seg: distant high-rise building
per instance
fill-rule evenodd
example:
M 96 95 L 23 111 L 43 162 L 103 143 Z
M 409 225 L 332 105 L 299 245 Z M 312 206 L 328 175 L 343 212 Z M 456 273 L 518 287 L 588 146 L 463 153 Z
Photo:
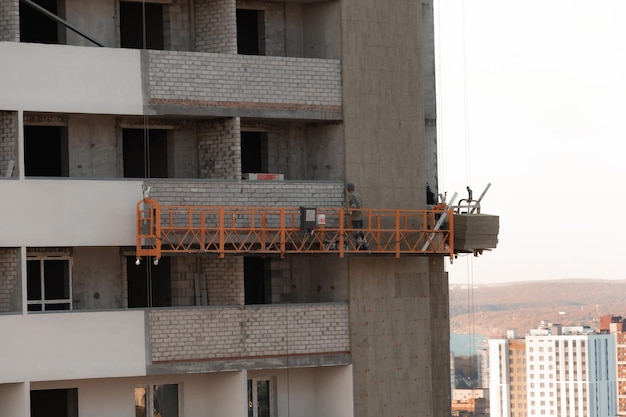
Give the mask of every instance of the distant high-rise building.
M 490 412 L 492 417 L 526 417 L 526 371 L 525 348 L 525 340 L 517 338 L 508 338 L 506 339 L 492 339 L 488 341 L 489 363 Z
M 492 417 L 552 416 L 567 417 L 581 416 L 594 417 L 617 416 L 617 372 L 615 335 L 587 333 L 585 327 L 567 328 L 556 325 L 532 332 L 523 339 L 510 338 L 489 340 L 490 390 L 490 409 Z
M 617 415 L 617 388 L 615 348 L 615 339 L 613 335 L 582 334 L 572 335 L 526 336 L 528 404 L 529 416 L 537 415 L 606 417 Z
M 617 375 L 618 409 L 618 416 L 626 416 L 626 332 L 624 331 L 626 328 L 626 320 L 621 316 L 616 316 L 611 315 L 601 317 L 599 331 L 604 334 L 614 334 L 616 339 L 616 357 Z
M 477 349 L 476 353 L 478 360 L 478 381 L 481 388 L 489 388 L 489 360 L 488 351 L 486 347 L 482 348 Z

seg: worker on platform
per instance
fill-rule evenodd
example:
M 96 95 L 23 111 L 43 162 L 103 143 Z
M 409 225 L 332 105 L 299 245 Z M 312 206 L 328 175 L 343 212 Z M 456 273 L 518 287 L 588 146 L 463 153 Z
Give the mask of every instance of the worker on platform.
M 355 186 L 352 182 L 347 184 L 348 198 L 348 213 L 351 217 L 352 228 L 357 229 L 354 235 L 358 249 L 368 250 L 368 245 L 365 239 L 365 236 L 362 230 L 363 226 L 362 201 L 362 196 L 355 190 Z

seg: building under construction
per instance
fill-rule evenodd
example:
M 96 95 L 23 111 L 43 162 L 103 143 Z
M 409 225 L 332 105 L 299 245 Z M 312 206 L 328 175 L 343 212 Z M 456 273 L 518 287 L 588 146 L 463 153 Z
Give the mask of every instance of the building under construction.
M 498 221 L 469 209 L 464 217 L 440 198 L 428 205 L 426 184 L 438 195 L 432 0 L 298 0 L 276 1 L 236 0 L 0 0 L 0 331 L 0 417 L 216 416 L 283 417 L 450 416 L 448 281 L 444 265 L 460 251 L 472 252 L 495 247 Z M 363 200 L 363 227 L 355 227 L 346 206 L 345 183 L 353 181 Z M 471 224 L 485 218 L 488 232 Z M 455 234 L 455 224 L 462 227 L 463 238 Z

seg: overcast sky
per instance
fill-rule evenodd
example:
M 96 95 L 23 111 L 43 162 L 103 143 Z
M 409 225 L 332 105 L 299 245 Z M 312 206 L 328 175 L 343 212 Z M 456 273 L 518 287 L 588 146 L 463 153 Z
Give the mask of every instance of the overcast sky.
M 459 192 L 460 198 L 467 198 L 466 185 L 472 186 L 475 199 L 490 182 L 491 186 L 482 203 L 482 212 L 501 216 L 498 248 L 479 257 L 461 257 L 447 267 L 451 284 L 470 283 L 476 284 L 549 279 L 589 278 L 598 279 L 626 279 L 626 160 L 626 0 L 515 0 L 435 0 L 435 28 L 437 59 L 439 166 L 440 191 Z

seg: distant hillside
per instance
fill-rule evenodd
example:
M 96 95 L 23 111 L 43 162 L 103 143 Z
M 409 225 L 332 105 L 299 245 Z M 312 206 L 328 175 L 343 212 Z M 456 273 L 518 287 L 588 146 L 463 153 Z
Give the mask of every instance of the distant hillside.
M 490 337 L 502 336 L 510 329 L 517 330 L 520 335 L 526 334 L 530 328 L 534 328 L 542 321 L 572 325 L 584 324 L 596 327 L 600 316 L 612 314 L 626 316 L 626 281 L 586 280 L 560 280 L 556 281 L 536 281 L 476 286 L 472 291 L 458 285 L 450 286 L 450 307 L 451 331 L 457 333 L 468 333 L 481 334 Z M 468 314 L 473 309 L 474 315 Z

